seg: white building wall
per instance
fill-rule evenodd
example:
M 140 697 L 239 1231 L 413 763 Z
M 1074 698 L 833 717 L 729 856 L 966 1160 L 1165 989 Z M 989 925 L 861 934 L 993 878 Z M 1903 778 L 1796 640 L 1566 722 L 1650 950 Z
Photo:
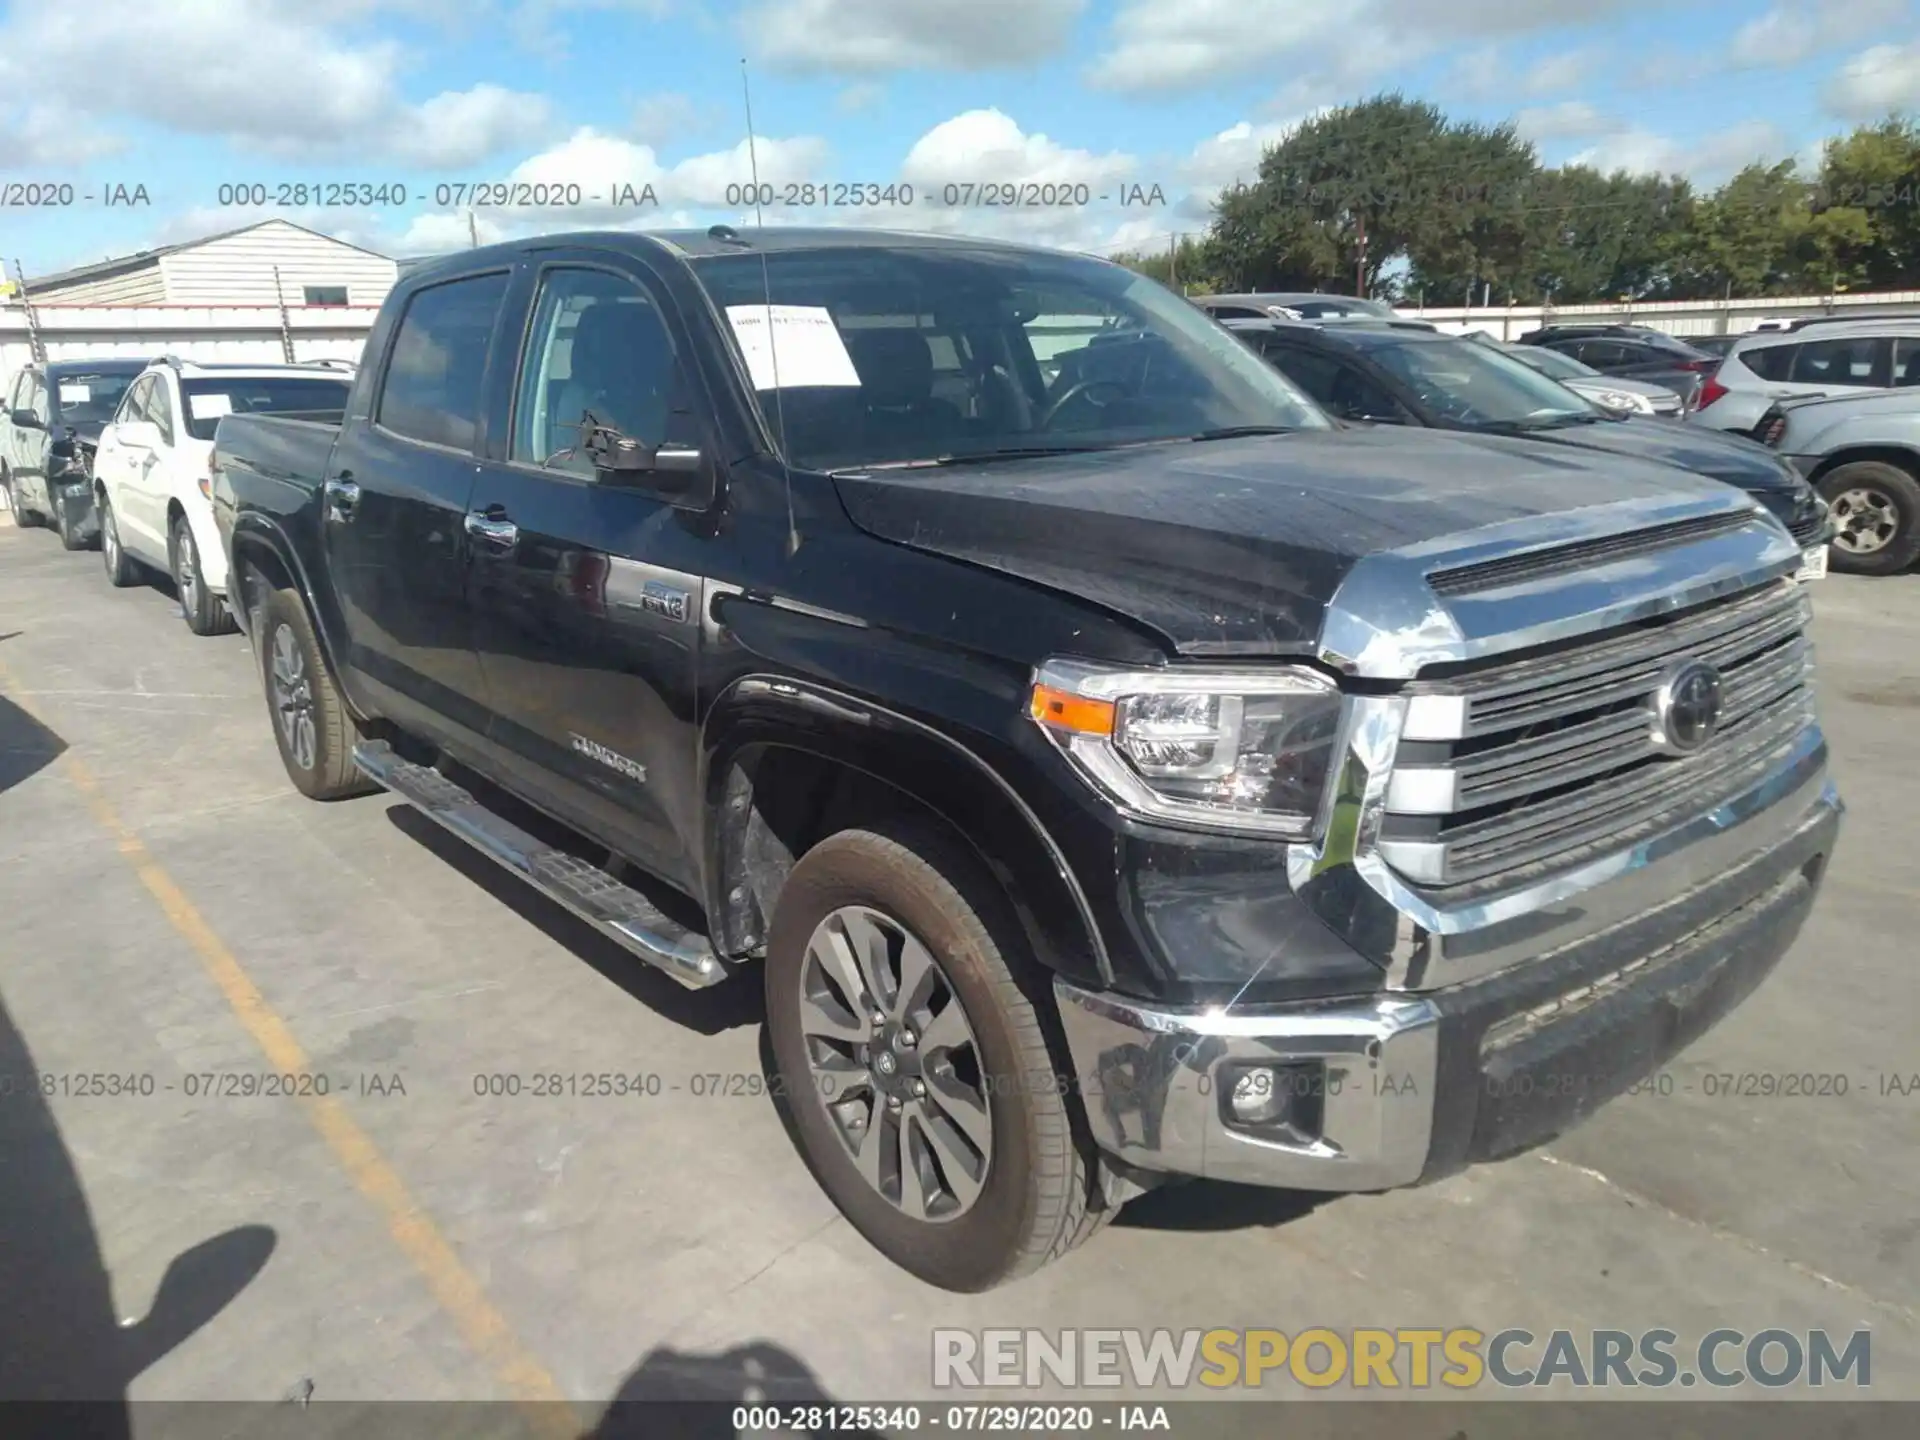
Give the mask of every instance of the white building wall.
M 302 307 L 305 285 L 346 286 L 350 307 L 378 306 L 396 279 L 397 267 L 394 261 L 276 219 L 233 235 L 162 255 L 159 262 L 167 304 L 206 306 L 277 305 L 282 300 L 291 308 Z M 275 294 L 275 266 L 284 296 Z

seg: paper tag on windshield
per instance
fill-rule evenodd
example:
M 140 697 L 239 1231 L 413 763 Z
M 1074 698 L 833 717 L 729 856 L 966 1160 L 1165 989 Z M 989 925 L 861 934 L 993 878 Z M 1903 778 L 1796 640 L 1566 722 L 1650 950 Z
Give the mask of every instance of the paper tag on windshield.
M 829 311 L 823 307 L 779 305 L 737 305 L 727 307 L 727 314 L 740 345 L 756 390 L 815 386 L 857 387 L 862 383 Z
M 214 419 L 232 413 L 231 397 L 223 392 L 184 396 L 191 419 L 199 420 Z
M 88 384 L 67 382 L 60 385 L 60 397 L 63 404 L 84 405 L 91 400 L 91 388 Z

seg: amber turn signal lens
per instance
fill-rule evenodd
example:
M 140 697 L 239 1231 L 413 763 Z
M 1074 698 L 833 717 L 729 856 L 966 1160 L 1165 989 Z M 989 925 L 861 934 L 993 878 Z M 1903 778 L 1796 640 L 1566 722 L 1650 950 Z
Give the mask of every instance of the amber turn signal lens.
M 1107 736 L 1113 732 L 1115 709 L 1113 702 L 1087 698 L 1044 685 L 1034 685 L 1029 713 L 1042 724 L 1079 733 Z

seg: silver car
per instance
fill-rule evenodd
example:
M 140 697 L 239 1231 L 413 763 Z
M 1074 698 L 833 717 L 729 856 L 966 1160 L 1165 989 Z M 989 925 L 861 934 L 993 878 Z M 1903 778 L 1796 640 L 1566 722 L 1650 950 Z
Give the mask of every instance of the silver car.
M 1340 294 L 1295 292 L 1250 292 L 1237 294 L 1218 294 L 1192 297 L 1193 302 L 1217 319 L 1279 319 L 1319 321 L 1344 319 L 1395 320 L 1400 318 L 1392 307 L 1383 301 Z
M 1838 397 L 1774 402 L 1759 425 L 1759 437 L 1793 463 L 1827 502 L 1834 530 L 1830 554 L 1834 570 L 1871 575 L 1889 575 L 1904 570 L 1920 557 L 1920 387 L 1871 391 Z
M 1502 352 L 1557 381 L 1565 387 L 1607 409 L 1632 413 L 1678 416 L 1684 411 L 1681 395 L 1666 386 L 1627 377 L 1605 375 L 1571 356 L 1544 346 L 1500 345 Z
M 1703 390 L 1692 418 L 1696 423 L 1752 434 L 1774 400 L 1857 393 L 1920 385 L 1920 319 L 1815 319 L 1792 322 L 1790 328 L 1760 331 L 1739 337 Z

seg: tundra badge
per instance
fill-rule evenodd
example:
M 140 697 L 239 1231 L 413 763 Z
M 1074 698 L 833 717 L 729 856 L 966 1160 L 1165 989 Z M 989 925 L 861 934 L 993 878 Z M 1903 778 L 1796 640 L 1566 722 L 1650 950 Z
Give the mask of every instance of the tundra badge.
M 637 783 L 644 784 L 646 780 L 646 771 L 643 765 L 577 733 L 570 733 L 573 750 L 623 775 Z

